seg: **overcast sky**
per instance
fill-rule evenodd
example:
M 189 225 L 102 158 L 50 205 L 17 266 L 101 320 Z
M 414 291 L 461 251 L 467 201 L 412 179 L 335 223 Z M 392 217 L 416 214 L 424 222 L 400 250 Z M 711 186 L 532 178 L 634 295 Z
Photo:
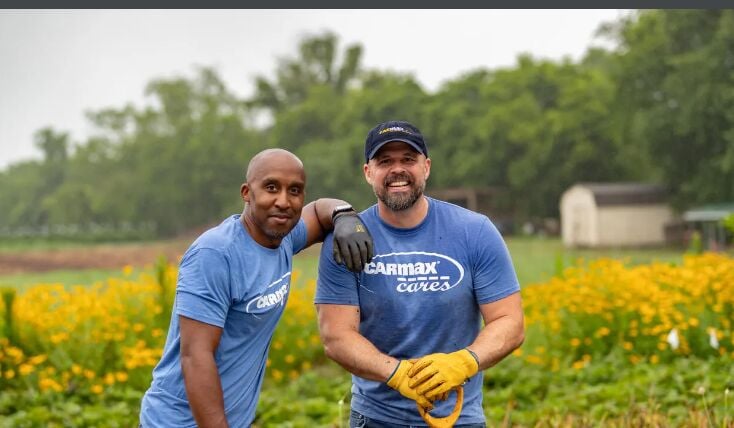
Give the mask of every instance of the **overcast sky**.
M 564 57 L 579 59 L 589 46 L 611 46 L 610 42 L 593 36 L 600 24 L 630 14 L 628 10 L 554 10 L 532 11 L 482 10 L 303 10 L 173 11 L 169 10 L 119 11 L 4 11 L 0 12 L 0 170 L 17 161 L 41 156 L 33 144 L 33 132 L 45 126 L 70 132 L 74 142 L 82 142 L 92 131 L 83 112 L 108 107 L 120 107 L 129 102 L 139 105 L 145 104 L 144 87 L 152 78 L 178 76 L 194 77 L 194 65 L 214 66 L 232 91 L 243 97 L 252 94 L 252 82 L 255 75 L 272 73 L 279 57 L 294 55 L 301 36 L 330 30 L 339 35 L 341 46 L 355 42 L 363 44 L 363 66 L 413 73 L 428 91 L 434 91 L 443 81 L 479 67 L 493 68 L 513 66 L 519 53 L 528 53 L 539 58 L 560 59 Z

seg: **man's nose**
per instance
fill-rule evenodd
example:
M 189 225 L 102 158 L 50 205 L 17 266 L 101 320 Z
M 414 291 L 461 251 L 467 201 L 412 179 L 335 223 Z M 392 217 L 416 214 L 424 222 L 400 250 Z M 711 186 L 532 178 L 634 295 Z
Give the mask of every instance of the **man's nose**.
M 278 193 L 278 194 L 275 201 L 275 206 L 281 209 L 284 209 L 289 207 L 290 204 L 287 193 L 288 192 L 282 191 Z
M 391 168 L 389 172 L 392 175 L 400 175 L 405 174 L 406 170 L 405 166 L 400 163 L 395 163 Z

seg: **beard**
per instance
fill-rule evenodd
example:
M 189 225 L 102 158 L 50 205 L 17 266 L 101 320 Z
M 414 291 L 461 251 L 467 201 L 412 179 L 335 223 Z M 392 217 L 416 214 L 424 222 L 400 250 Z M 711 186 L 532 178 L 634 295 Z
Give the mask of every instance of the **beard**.
M 268 218 L 263 219 L 252 215 L 252 220 L 255 225 L 260 231 L 264 235 L 271 240 L 277 241 L 281 240 L 288 235 L 295 225 L 297 221 L 291 221 L 286 225 L 279 227 L 273 227 L 268 224 Z
M 263 232 L 269 239 L 274 240 L 280 240 L 287 236 L 290 231 L 290 230 L 286 231 L 278 230 L 271 229 L 266 227 L 261 228 Z
M 376 197 L 386 205 L 391 211 L 402 211 L 412 207 L 423 194 L 425 187 L 425 182 L 421 183 L 415 183 L 409 176 L 401 175 L 387 179 L 380 188 L 373 188 Z M 388 192 L 388 187 L 391 182 L 407 180 L 410 184 L 410 190 L 405 192 Z

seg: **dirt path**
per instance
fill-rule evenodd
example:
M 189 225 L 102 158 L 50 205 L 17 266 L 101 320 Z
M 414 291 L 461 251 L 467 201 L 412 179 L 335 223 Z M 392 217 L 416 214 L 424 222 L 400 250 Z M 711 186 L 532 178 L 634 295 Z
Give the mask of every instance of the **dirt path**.
M 162 254 L 171 261 L 177 262 L 192 240 L 181 240 L 147 243 L 111 245 L 97 245 L 86 247 L 73 247 L 61 249 L 0 253 L 0 275 L 4 275 L 28 272 L 41 272 L 64 269 L 118 269 L 128 265 L 139 267 L 155 263 Z

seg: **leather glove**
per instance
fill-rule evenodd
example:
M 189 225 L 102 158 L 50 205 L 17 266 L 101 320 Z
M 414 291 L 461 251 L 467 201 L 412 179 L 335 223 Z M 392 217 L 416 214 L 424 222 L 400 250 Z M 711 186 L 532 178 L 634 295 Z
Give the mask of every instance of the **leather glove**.
M 334 225 L 333 244 L 333 258 L 337 264 L 344 264 L 350 271 L 357 272 L 361 272 L 366 264 L 370 262 L 373 256 L 373 240 L 365 225 L 361 221 L 356 212 L 344 212 L 336 215 L 333 221 Z
M 410 378 L 407 375 L 408 371 L 412 368 L 414 363 L 409 360 L 401 360 L 399 364 L 391 376 L 387 381 L 387 385 L 401 393 L 404 396 L 416 402 L 421 407 L 427 411 L 433 410 L 433 404 L 423 396 L 416 393 L 415 389 L 409 386 L 409 382 Z
M 478 372 L 478 361 L 466 348 L 449 354 L 439 353 L 427 355 L 417 360 L 408 372 L 410 378 L 409 387 L 414 389 L 419 395 L 423 395 L 429 400 L 440 398 L 447 392 L 463 383 Z

